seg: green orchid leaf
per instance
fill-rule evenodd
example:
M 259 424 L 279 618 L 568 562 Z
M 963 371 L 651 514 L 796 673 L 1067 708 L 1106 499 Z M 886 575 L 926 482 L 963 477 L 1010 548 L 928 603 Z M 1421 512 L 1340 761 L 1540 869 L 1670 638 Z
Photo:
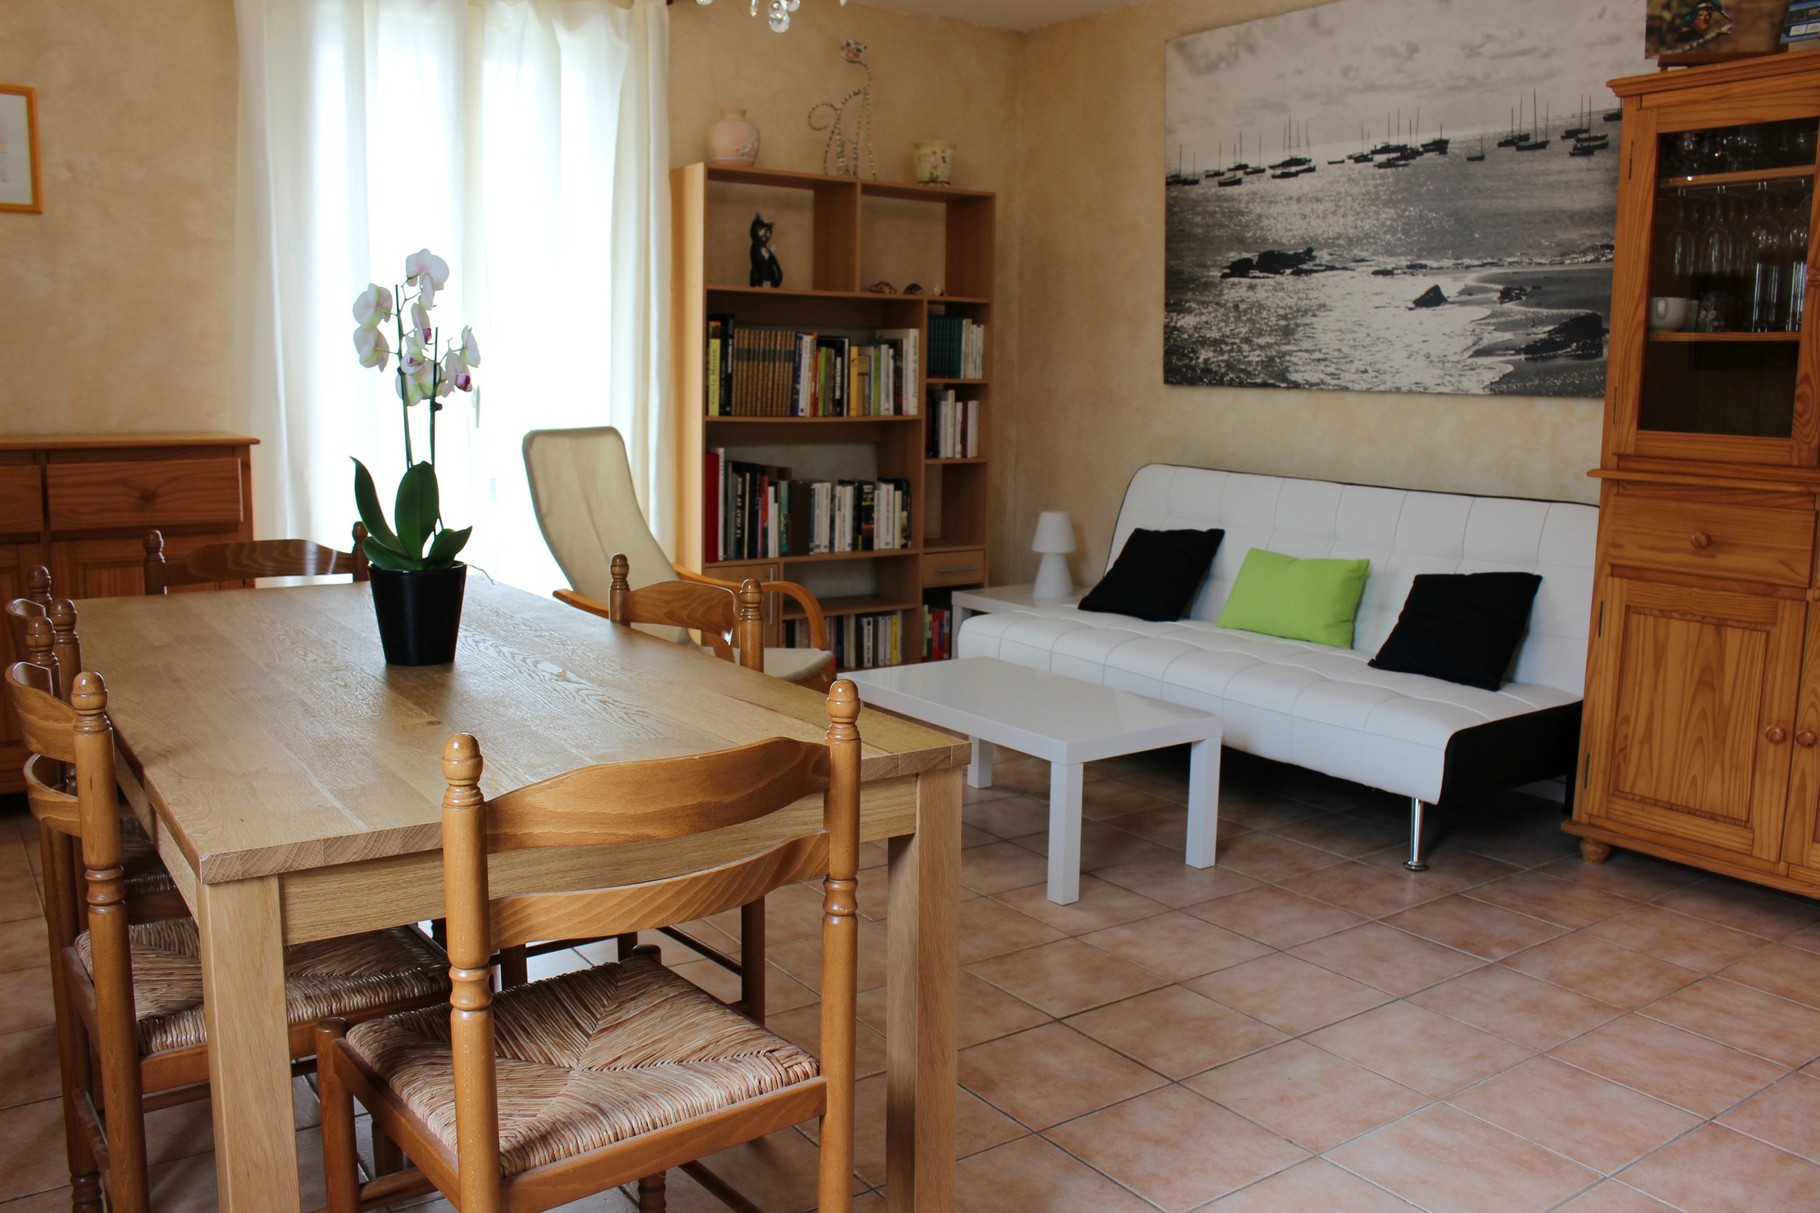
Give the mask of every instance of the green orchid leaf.
M 466 527 L 459 530 L 444 529 L 436 536 L 424 561 L 424 568 L 443 568 L 452 565 L 455 557 L 466 544 L 470 536 L 472 527 Z
M 386 547 L 396 550 L 399 546 L 397 537 L 387 522 L 371 475 L 359 459 L 353 459 L 356 468 L 354 489 L 358 513 L 369 534 L 369 543 L 373 537 L 381 540 Z
M 402 551 L 420 558 L 439 518 L 439 489 L 434 466 L 426 461 L 411 466 L 401 479 L 396 500 L 397 547 Z
M 421 557 L 408 554 L 386 545 L 370 534 L 364 541 L 363 548 L 370 563 L 376 567 L 394 570 L 406 570 L 422 568 L 423 564 Z

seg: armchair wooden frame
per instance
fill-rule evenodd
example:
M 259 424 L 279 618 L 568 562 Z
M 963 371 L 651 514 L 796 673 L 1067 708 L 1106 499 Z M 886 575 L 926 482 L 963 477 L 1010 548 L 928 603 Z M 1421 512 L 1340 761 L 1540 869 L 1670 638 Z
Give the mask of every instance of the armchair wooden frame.
M 163 533 L 156 529 L 148 531 L 143 539 L 145 594 L 161 595 L 176 587 L 246 581 L 270 577 L 350 575 L 357 582 L 369 580 L 369 565 L 364 549 L 365 527 L 358 523 L 353 527 L 353 551 L 345 552 L 305 539 L 279 539 L 205 544 L 180 557 L 166 558 Z
M 318 1029 L 324 1149 L 330 1213 L 353 1213 L 366 1204 L 435 1188 L 463 1211 L 542 1210 L 638 1179 L 643 1210 L 661 1210 L 664 1170 L 818 1116 L 822 1117 L 818 1187 L 823 1213 L 845 1213 L 851 1206 L 857 931 L 859 700 L 852 682 L 840 681 L 828 695 L 830 723 L 825 746 L 778 738 L 718 753 L 581 768 L 488 800 L 478 789 L 484 761 L 472 735 L 456 735 L 444 747 L 443 853 L 452 989 L 448 1030 L 453 1097 L 453 1149 L 362 1049 L 366 1042 L 413 1074 L 444 1072 L 433 1057 L 420 1072 L 387 1034 L 392 1022 L 372 1024 L 351 1041 L 346 1023 L 329 1019 Z M 560 934 L 617 935 L 717 913 L 782 885 L 823 873 L 820 1072 L 693 1112 L 670 1107 L 671 1095 L 616 1094 L 613 1108 L 639 1126 L 620 1133 L 591 1130 L 577 1147 L 549 1149 L 509 1176 L 502 1173 L 498 1041 L 488 963 L 495 948 Z M 633 885 L 576 890 L 564 887 L 493 899 L 488 888 L 490 857 L 530 849 L 671 843 L 683 859 L 690 838 L 758 823 L 819 793 L 822 811 L 814 829 L 764 832 L 747 857 Z M 381 1177 L 362 1188 L 358 1181 L 353 1101 L 369 1109 L 376 1129 L 401 1146 L 416 1171 Z M 637 1027 L 639 1057 L 670 1057 L 655 1040 L 673 1021 L 663 1000 L 648 1005 L 650 1024 Z M 579 1114 L 537 1128 L 537 1142 L 567 1139 Z M 445 1125 L 447 1104 L 439 1086 L 426 1102 Z M 513 1030 L 542 1037 L 533 1018 Z M 691 1024 L 689 1054 L 702 1047 Z M 580 976 L 550 978 L 553 989 Z M 602 1020 L 622 1021 L 603 1008 Z

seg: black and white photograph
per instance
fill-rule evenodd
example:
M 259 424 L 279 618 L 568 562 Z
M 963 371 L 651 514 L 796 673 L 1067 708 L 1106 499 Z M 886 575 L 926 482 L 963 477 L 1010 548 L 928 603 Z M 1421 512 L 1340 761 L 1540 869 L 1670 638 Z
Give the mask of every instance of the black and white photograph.
M 1648 70 L 1637 4 L 1578 0 L 1343 0 L 1333 4 L 1181 37 L 1166 46 L 1165 382 L 1171 384 L 1598 398 L 1604 392 L 1621 117 L 1607 80 Z

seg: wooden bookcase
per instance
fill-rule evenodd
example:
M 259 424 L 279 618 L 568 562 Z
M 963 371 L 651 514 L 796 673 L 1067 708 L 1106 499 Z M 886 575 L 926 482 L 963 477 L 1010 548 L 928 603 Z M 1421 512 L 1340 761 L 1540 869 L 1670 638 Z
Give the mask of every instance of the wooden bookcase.
M 679 564 L 723 576 L 779 577 L 804 583 L 819 596 L 833 630 L 850 618 L 897 617 L 900 641 L 896 661 L 922 660 L 928 612 L 945 608 L 952 587 L 984 585 L 989 535 L 990 428 L 996 199 L 991 193 L 762 169 L 696 164 L 672 170 L 675 365 L 671 408 L 678 461 L 673 503 L 680 527 Z M 709 416 L 707 409 L 707 325 L 716 315 L 732 315 L 736 325 L 785 328 L 864 339 L 880 330 L 915 330 L 921 336 L 914 416 Z M 712 560 L 704 542 L 706 507 L 705 458 L 711 452 L 764 465 L 790 467 L 795 478 L 822 480 L 891 478 L 908 486 L 909 544 L 897 549 L 783 555 L 759 560 Z M 956 316 L 985 327 L 984 375 L 962 379 L 929 376 L 931 319 Z M 929 397 L 949 390 L 978 404 L 978 453 L 965 459 L 929 457 Z M 781 289 L 749 287 L 749 227 L 756 211 L 776 226 L 771 245 L 786 275 Z M 780 633 L 792 614 L 786 602 L 775 626 Z M 896 288 L 888 293 L 868 290 L 882 281 Z

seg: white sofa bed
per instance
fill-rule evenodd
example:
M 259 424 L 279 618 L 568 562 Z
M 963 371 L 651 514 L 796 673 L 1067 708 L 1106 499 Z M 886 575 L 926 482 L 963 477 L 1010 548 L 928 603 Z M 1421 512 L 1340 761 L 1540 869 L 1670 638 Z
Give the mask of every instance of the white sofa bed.
M 1412 801 L 1409 869 L 1422 871 L 1425 806 L 1566 773 L 1574 764 L 1585 668 L 1594 561 L 1596 508 L 1588 505 L 1416 491 L 1151 464 L 1132 477 L 1117 520 L 1108 569 L 1133 530 L 1223 529 L 1226 535 L 1185 619 L 1160 623 L 1058 605 L 972 616 L 959 629 L 957 655 L 993 657 L 1220 712 L 1227 746 L 1406 796 Z M 1415 574 L 1495 571 L 1533 572 L 1542 576 L 1526 629 L 1502 689 L 1489 691 L 1421 675 L 1372 669 L 1367 663 L 1394 627 Z M 1255 546 L 1297 557 L 1370 558 L 1371 564 L 1355 620 L 1353 647 L 1346 649 L 1215 627 L 1246 552 Z

